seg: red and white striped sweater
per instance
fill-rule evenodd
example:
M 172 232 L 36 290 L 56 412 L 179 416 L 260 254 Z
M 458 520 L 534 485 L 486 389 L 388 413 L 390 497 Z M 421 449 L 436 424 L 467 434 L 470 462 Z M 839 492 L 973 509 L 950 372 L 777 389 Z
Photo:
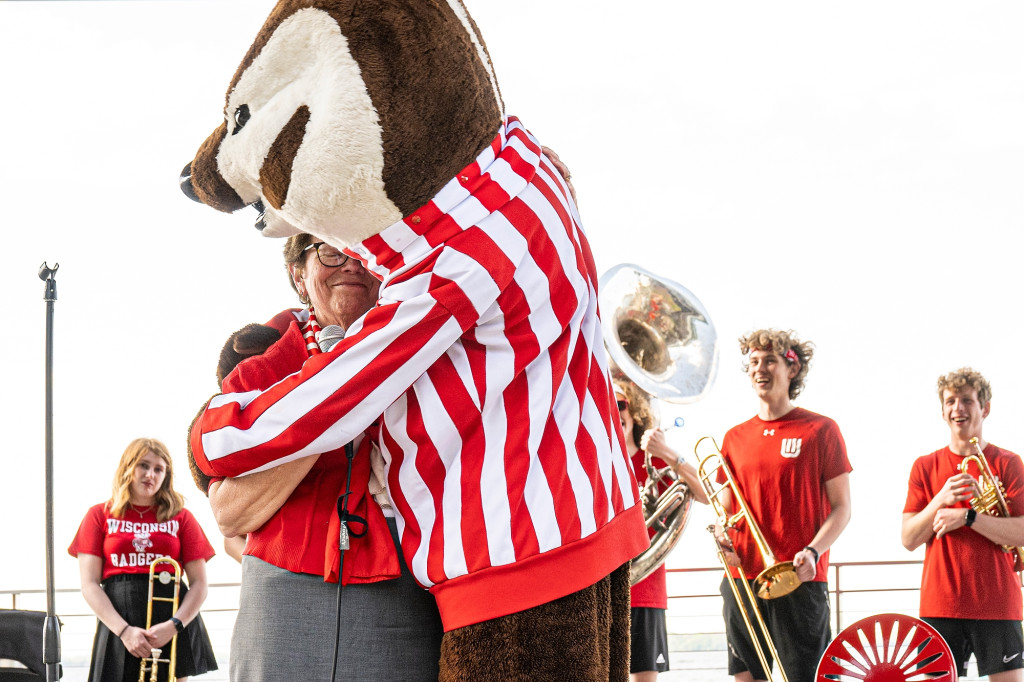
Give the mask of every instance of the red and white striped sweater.
M 417 580 L 435 594 L 446 630 L 521 611 L 588 587 L 642 551 L 648 543 L 633 472 L 621 437 L 597 311 L 597 273 L 577 213 L 563 180 L 519 121 L 508 118 L 493 143 L 421 210 L 349 250 L 384 280 L 378 305 L 353 325 L 334 351 L 309 358 L 302 370 L 264 391 L 216 396 L 192 429 L 191 442 L 197 463 L 211 475 L 241 476 L 310 454 L 336 449 L 357 436 L 381 414 L 380 446 L 388 465 L 388 488 L 397 512 L 403 552 Z

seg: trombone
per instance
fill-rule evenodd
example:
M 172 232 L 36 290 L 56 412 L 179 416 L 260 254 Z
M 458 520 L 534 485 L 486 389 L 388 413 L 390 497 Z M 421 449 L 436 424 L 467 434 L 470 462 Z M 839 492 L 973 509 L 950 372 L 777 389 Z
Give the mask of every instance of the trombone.
M 995 477 L 980 445 L 978 437 L 970 438 L 970 444 L 974 446 L 977 454 L 965 456 L 959 466 L 960 473 L 968 473 L 969 465 L 972 461 L 976 463 L 980 471 L 980 487 L 979 496 L 970 499 L 970 506 L 978 512 L 1005 518 L 1010 518 L 1009 506 L 1005 498 L 1005 493 L 1002 483 Z M 1003 552 L 1014 553 L 1014 571 L 1019 572 L 1024 568 L 1024 548 L 1010 545 L 1002 545 Z
M 773 599 L 790 593 L 801 584 L 791 561 L 780 562 L 775 559 L 737 486 L 731 470 L 724 459 L 715 440 L 706 436 L 697 441 L 694 449 L 699 461 L 698 476 L 708 498 L 724 530 L 734 528 L 739 521 L 744 520 L 751 535 L 761 553 L 766 568 L 754 579 L 758 586 L 758 596 L 764 599 Z M 726 577 L 756 652 L 769 682 L 775 682 L 761 642 L 762 638 L 773 660 L 777 661 L 782 682 L 789 682 L 786 674 L 743 568 L 739 566 L 740 580 L 746 596 L 744 600 L 732 576 L 726 556 L 726 549 L 719 540 L 713 525 L 708 527 L 714 538 L 719 559 L 725 569 Z M 714 446 L 714 452 L 702 458 L 698 451 L 702 442 L 708 438 Z M 737 509 L 737 513 L 730 513 L 721 497 L 726 491 L 730 492 L 733 507 Z M 726 479 L 723 484 L 718 484 L 716 480 L 720 471 Z M 758 625 L 756 631 L 753 620 Z
M 155 601 L 171 602 L 172 615 L 178 608 L 181 574 L 181 568 L 178 562 L 170 557 L 159 557 L 150 564 L 149 577 L 149 585 L 146 626 L 147 631 L 152 627 L 153 605 Z M 150 671 L 150 682 L 158 682 L 158 663 L 168 663 L 168 680 L 175 680 L 177 632 L 170 641 L 170 653 L 169 658 L 161 658 L 162 649 L 156 648 L 152 649 L 151 656 L 141 659 L 138 682 L 146 682 L 147 663 Z M 154 582 L 157 578 L 164 586 L 174 580 L 173 597 L 162 597 L 154 596 Z M 164 571 L 156 577 L 156 567 L 162 563 L 169 563 L 173 569 L 173 579 L 168 571 Z
M 758 596 L 764 599 L 771 599 L 784 596 L 799 587 L 802 581 L 798 578 L 792 561 L 778 561 L 767 544 L 736 483 L 732 472 L 722 456 L 718 446 L 712 437 L 705 436 L 699 440 L 694 448 L 700 463 L 698 471 L 702 486 L 724 529 L 734 529 L 738 522 L 744 520 L 750 533 L 762 556 L 765 568 L 755 579 L 758 584 Z M 714 452 L 702 459 L 697 452 L 702 441 L 710 439 L 715 448 Z M 730 492 L 733 505 L 738 511 L 731 515 L 720 498 L 726 492 Z M 726 478 L 725 483 L 720 485 L 714 479 L 720 470 Z

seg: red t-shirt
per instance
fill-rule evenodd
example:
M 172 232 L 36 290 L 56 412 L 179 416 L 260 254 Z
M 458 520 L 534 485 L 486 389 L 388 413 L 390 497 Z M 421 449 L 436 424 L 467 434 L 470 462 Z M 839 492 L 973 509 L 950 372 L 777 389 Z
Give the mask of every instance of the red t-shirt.
M 723 439 L 722 452 L 735 477 L 740 492 L 777 561 L 789 561 L 811 541 L 831 511 L 825 488 L 826 482 L 852 470 L 840 430 L 833 420 L 801 408 L 795 408 L 779 419 L 768 421 L 755 417 L 729 430 Z M 764 562 L 760 551 L 750 535 L 746 522 L 740 521 L 736 532 L 731 534 L 735 548 L 748 578 L 755 578 L 764 568 Z M 827 582 L 828 550 L 820 555 L 814 581 Z M 719 483 L 725 475 L 719 471 Z
M 652 608 L 667 609 L 667 575 L 664 563 L 662 563 L 645 579 L 631 587 L 631 606 Z M 638 482 L 642 485 L 646 484 L 648 476 L 645 466 L 645 454 L 644 450 L 638 450 L 631 458 L 635 476 Z M 668 465 L 660 459 L 652 457 L 652 463 L 655 468 L 660 469 Z M 653 529 L 648 529 L 649 537 L 653 537 L 657 532 Z M 663 489 L 668 487 L 666 483 L 658 487 Z
M 1020 579 L 1013 569 L 1013 555 L 970 528 L 962 527 L 937 539 L 933 536 L 926 544 L 920 596 L 920 616 L 971 619 L 1022 620 L 1022 600 Z M 911 471 L 904 513 L 917 513 L 924 509 L 940 490 L 950 476 L 959 473 L 958 468 L 963 458 L 947 447 L 915 460 Z M 990 444 L 983 451 L 995 477 L 1002 482 L 1010 514 L 1016 516 L 1024 513 L 1024 464 L 1018 455 Z M 976 464 L 971 464 L 968 472 L 977 479 L 980 475 Z M 952 506 L 967 509 L 970 505 L 964 501 Z
M 71 555 L 88 554 L 103 558 L 102 581 L 117 574 L 146 574 L 153 560 L 163 557 L 174 558 L 183 568 L 188 562 L 199 559 L 208 560 L 216 554 L 197 521 L 188 510 L 184 509 L 167 521 L 158 522 L 154 508 L 147 508 L 140 514 L 129 508 L 125 517 L 114 517 L 107 512 L 107 503 L 99 503 L 88 510 L 68 550 Z

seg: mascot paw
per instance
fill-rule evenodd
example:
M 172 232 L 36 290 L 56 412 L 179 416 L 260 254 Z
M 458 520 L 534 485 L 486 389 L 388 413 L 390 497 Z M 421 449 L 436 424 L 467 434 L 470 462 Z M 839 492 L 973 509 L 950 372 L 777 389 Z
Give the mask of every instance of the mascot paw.
M 542 146 L 542 151 L 549 159 L 555 168 L 563 178 L 575 203 L 577 201 L 576 194 L 571 179 L 571 173 L 568 167 L 553 150 L 545 146 Z
M 281 332 L 269 326 L 253 323 L 246 326 L 232 334 L 225 343 L 221 351 L 217 368 L 218 387 L 239 363 L 250 357 L 262 354 L 277 341 L 281 338 Z

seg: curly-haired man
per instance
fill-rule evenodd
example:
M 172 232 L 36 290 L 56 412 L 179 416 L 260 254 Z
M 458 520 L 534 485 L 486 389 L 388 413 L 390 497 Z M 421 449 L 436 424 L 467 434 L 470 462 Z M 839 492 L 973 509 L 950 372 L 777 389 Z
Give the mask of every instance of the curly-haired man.
M 1015 562 L 1016 552 L 1004 552 L 1003 546 L 1020 547 L 1024 541 L 1024 464 L 1019 456 L 985 441 L 982 436 L 983 421 L 990 413 L 992 392 L 989 382 L 979 373 L 967 367 L 939 377 L 938 388 L 943 418 L 950 430 L 950 445 L 915 460 L 911 471 L 902 524 L 902 542 L 909 551 L 926 544 L 920 599 L 920 616 L 937 630 L 949 644 L 962 677 L 967 674 L 967 662 L 974 653 L 979 674 L 995 682 L 1020 682 L 1024 677 L 1021 586 Z M 969 503 L 979 492 L 979 463 L 966 458 L 977 457 L 980 449 L 989 468 L 1002 487 L 1009 514 L 1004 518 L 977 512 Z
M 813 344 L 800 341 L 792 331 L 757 330 L 740 339 L 740 351 L 745 357 L 744 367 L 760 404 L 757 415 L 726 432 L 721 453 L 732 471 L 739 491 L 777 561 L 792 561 L 801 584 L 789 594 L 771 599 L 756 599 L 789 682 L 809 682 L 814 679 L 817 664 L 831 637 L 829 598 L 827 584 L 828 550 L 848 524 L 851 514 L 849 475 L 851 469 L 841 431 L 833 420 L 795 406 L 792 402 L 803 388 L 813 353 Z M 724 580 L 721 588 L 729 652 L 728 672 L 739 682 L 768 679 L 730 587 Z M 732 579 L 753 581 L 765 567 L 763 558 L 748 530 L 749 524 L 742 524 L 728 537 L 736 554 L 729 553 L 729 562 L 742 565 L 732 569 Z M 732 504 L 727 490 L 722 502 Z M 765 652 L 769 667 L 772 663 L 770 652 Z

